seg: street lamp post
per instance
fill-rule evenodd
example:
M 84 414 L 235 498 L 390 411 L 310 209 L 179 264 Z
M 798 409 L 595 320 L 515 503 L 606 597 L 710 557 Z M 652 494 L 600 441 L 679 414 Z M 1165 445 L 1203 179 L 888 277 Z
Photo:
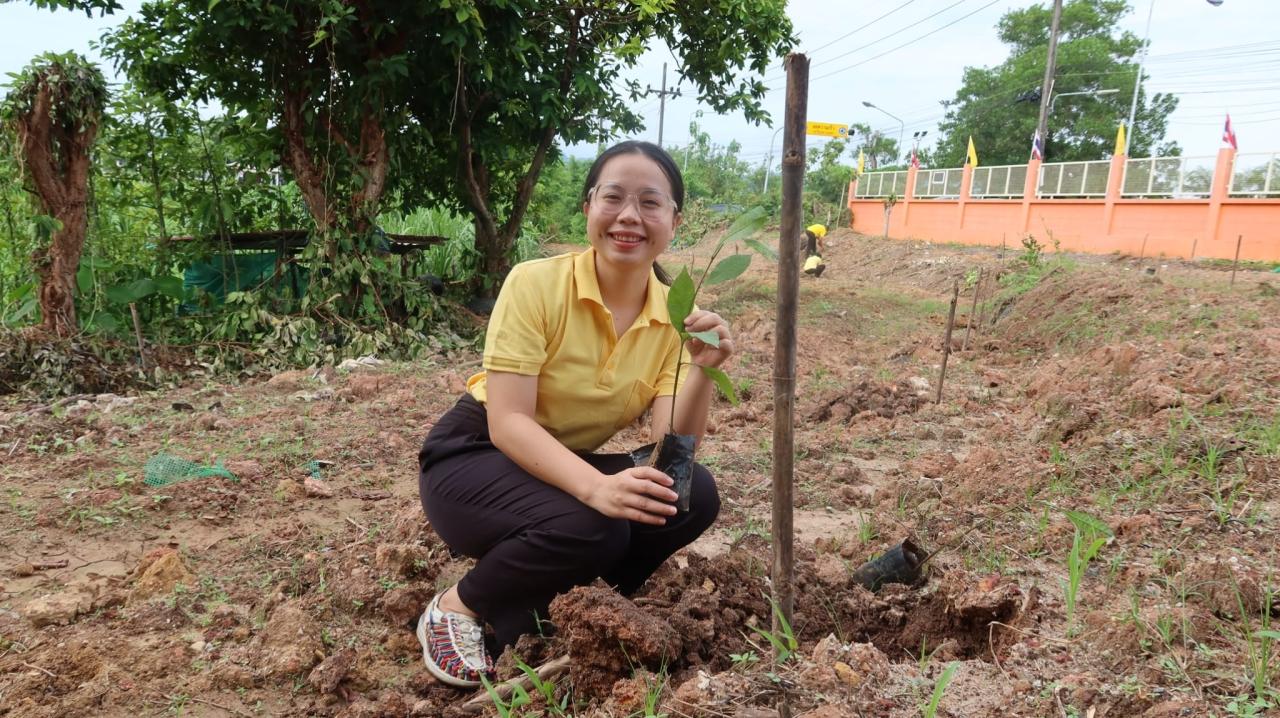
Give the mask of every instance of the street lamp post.
M 1124 153 L 1127 157 L 1129 153 L 1129 147 L 1135 133 L 1133 125 L 1136 117 L 1136 111 L 1145 62 L 1147 58 L 1151 24 L 1156 0 L 1151 0 L 1143 38 L 1142 50 L 1140 54 L 1126 130 Z M 1223 0 L 1206 0 L 1210 5 L 1217 7 L 1223 5 Z
M 864 100 L 861 105 L 869 108 L 878 110 L 898 121 L 900 125 L 900 132 L 896 148 L 896 152 L 900 155 L 902 150 L 902 145 L 905 125 L 902 119 L 884 109 Z
M 766 170 L 763 187 L 762 194 L 767 194 L 768 183 L 771 170 L 772 156 L 773 148 L 777 135 L 783 128 L 781 125 L 775 132 L 771 138 L 769 153 L 766 159 Z

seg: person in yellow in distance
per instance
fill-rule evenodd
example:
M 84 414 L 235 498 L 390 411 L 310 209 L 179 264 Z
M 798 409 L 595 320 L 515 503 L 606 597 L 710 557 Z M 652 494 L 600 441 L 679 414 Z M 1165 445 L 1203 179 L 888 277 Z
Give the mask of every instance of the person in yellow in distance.
M 819 278 L 825 269 L 825 264 L 822 257 L 822 253 L 825 248 L 824 238 L 827 232 L 826 227 L 821 224 L 813 224 L 806 228 L 805 233 L 806 242 L 805 247 L 806 257 L 803 267 L 804 273 Z
M 486 332 L 482 371 L 469 379 L 466 393 L 432 426 L 419 455 L 419 493 L 430 525 L 453 550 L 478 559 L 462 580 L 435 596 L 417 622 L 427 669 L 439 680 L 458 687 L 478 687 L 481 676 L 493 678 L 493 658 L 522 635 L 546 628 L 547 607 L 556 595 L 600 578 L 624 595 L 634 593 L 670 555 L 695 540 L 714 522 L 720 507 L 716 485 L 707 468 L 694 464 L 689 511 L 677 511 L 672 479 L 655 468 L 634 465 L 630 455 L 595 453 L 615 434 L 651 408 L 653 438 L 669 432 L 703 437 L 714 384 L 689 364 L 718 368 L 733 354 L 729 324 L 714 312 L 695 309 L 684 322 L 684 330 L 719 334 L 718 348 L 693 338 L 684 349 L 668 315 L 666 275 L 656 262 L 682 221 L 684 186 L 678 166 L 664 150 L 648 142 L 626 141 L 605 150 L 589 169 L 581 197 L 590 247 L 582 252 L 524 262 L 512 269 L 500 292 Z M 677 361 L 686 363 L 677 386 Z M 486 641 L 484 624 L 493 628 L 492 641 Z

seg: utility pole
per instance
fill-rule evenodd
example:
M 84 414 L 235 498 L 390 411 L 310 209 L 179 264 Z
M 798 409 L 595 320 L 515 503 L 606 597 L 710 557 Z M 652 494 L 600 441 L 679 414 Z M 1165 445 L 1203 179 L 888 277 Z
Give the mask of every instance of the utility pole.
M 664 62 L 661 84 L 661 88 L 657 93 L 660 97 L 660 109 L 658 139 L 657 143 L 659 147 L 663 147 L 663 129 L 665 114 L 665 100 L 668 95 L 675 97 L 679 97 L 681 93 L 677 90 L 667 91 L 666 86 L 667 63 Z M 648 93 L 651 94 L 655 92 L 651 86 L 648 86 Z
M 1050 32 L 1045 77 L 1041 87 L 1041 95 L 1037 131 L 1044 145 L 1046 156 L 1048 148 L 1047 131 L 1048 113 L 1053 90 L 1059 29 L 1063 5 L 1063 0 L 1054 0 L 1054 4 Z

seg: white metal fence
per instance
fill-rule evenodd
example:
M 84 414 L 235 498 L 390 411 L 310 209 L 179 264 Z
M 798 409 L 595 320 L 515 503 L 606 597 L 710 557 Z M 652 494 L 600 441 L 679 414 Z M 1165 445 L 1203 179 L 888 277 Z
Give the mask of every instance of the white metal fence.
M 1110 162 L 1106 160 L 1097 161 L 1053 163 L 1046 163 L 1041 166 L 1037 186 L 1037 194 L 1041 197 L 1105 197 L 1108 182 Z
M 974 169 L 972 177 L 971 197 L 978 198 L 1021 198 L 1024 193 L 1027 169 L 1027 165 L 1008 165 L 1004 166 L 980 166 Z
M 1236 154 L 1229 190 L 1229 194 L 1233 196 L 1258 197 L 1280 197 L 1280 153 L 1268 154 Z
M 907 171 L 884 171 L 865 173 L 859 178 L 855 192 L 855 197 L 886 197 L 893 195 L 901 197 L 906 194 Z
M 1125 161 L 1120 196 L 1128 198 L 1207 198 L 1212 191 L 1216 157 L 1198 156 L 1129 159 Z M 1100 198 L 1106 196 L 1111 163 L 1108 159 L 1083 162 L 1046 163 L 1040 166 L 1036 196 L 1047 198 Z M 1280 198 L 1280 153 L 1237 154 L 1227 190 L 1231 196 Z M 979 166 L 972 171 L 971 198 L 1022 198 L 1026 182 L 1027 165 Z M 922 169 L 917 170 L 913 196 L 920 198 L 956 198 L 960 195 L 964 168 Z M 907 170 L 868 172 L 860 178 L 854 196 L 858 198 L 901 197 L 907 193 Z
M 963 176 L 963 168 L 952 168 L 948 169 L 918 169 L 913 196 L 925 198 L 952 197 L 959 197 Z
M 1159 158 L 1128 159 L 1125 163 L 1125 170 L 1121 193 L 1125 197 L 1206 198 L 1211 193 L 1216 157 L 1168 157 Z

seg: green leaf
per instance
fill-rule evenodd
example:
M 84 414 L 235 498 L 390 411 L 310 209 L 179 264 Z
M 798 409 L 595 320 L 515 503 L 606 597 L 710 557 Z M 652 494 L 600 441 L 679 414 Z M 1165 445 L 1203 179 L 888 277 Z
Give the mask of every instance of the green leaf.
M 87 295 L 91 291 L 93 284 L 93 271 L 89 266 L 81 265 L 76 273 L 76 282 L 78 291 L 80 295 Z
M 222 0 L 209 0 L 207 11 L 211 12 Z
M 159 293 L 177 300 L 183 300 L 185 296 L 182 279 L 174 276 L 161 276 L 153 278 L 155 290 Z
M 693 310 L 695 287 L 686 267 L 682 268 L 680 275 L 673 282 L 668 293 L 667 304 L 670 320 L 674 328 L 680 333 L 682 337 L 687 336 L 684 330 L 684 321 Z
M 735 406 L 739 405 L 739 400 L 737 396 L 732 382 L 726 373 L 717 368 L 707 367 L 703 366 L 699 368 L 713 381 L 722 394 Z
M 768 220 L 768 213 L 763 207 L 757 206 L 743 212 L 733 223 L 722 239 L 721 243 L 744 240 L 762 229 Z
M 1102 536 L 1109 537 L 1113 535 L 1112 531 L 1105 523 L 1094 517 L 1084 513 L 1071 510 L 1065 512 L 1067 517 L 1084 536 L 1089 537 Z
M 717 263 L 704 280 L 706 284 L 713 285 L 734 279 L 743 274 L 750 265 L 751 255 L 747 254 L 736 254 L 725 258 Z
M 702 331 L 700 332 L 690 332 L 689 337 L 698 339 L 711 346 L 718 348 L 720 340 L 718 333 L 714 331 Z
M 105 291 L 106 298 L 113 303 L 123 305 L 138 301 L 156 292 L 155 282 L 151 278 L 147 278 L 108 287 Z
M 773 261 L 778 261 L 778 254 L 770 247 L 757 239 L 750 238 L 743 241 L 746 245 L 767 258 Z
M 1265 630 L 1255 632 L 1254 637 L 1271 639 L 1276 640 L 1280 640 L 1280 631 Z

